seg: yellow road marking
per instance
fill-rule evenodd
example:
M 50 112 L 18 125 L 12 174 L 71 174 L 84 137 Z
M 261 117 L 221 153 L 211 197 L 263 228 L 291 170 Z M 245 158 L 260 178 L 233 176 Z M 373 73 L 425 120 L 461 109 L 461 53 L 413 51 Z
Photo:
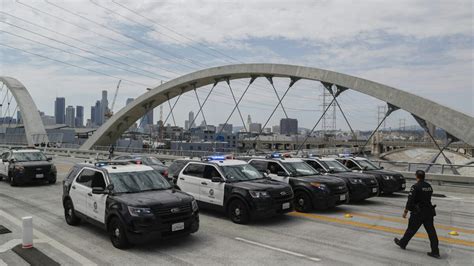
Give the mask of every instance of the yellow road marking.
M 361 228 L 369 229 L 374 230 L 402 235 L 404 234 L 405 230 L 385 226 L 366 224 L 368 223 L 363 223 L 350 220 L 345 220 L 337 218 L 320 215 L 307 213 L 291 212 L 290 215 L 298 217 L 303 217 L 327 222 L 347 225 L 354 226 Z M 443 242 L 471 247 L 474 247 L 474 242 L 466 240 L 456 239 L 446 237 L 438 236 L 439 241 Z M 425 233 L 418 233 L 414 236 L 418 238 L 423 238 L 427 239 L 429 236 Z
M 404 224 L 408 224 L 408 220 L 399 218 L 382 216 L 383 215 L 375 215 L 359 213 L 350 213 L 353 215 L 371 219 L 388 221 L 393 222 Z M 470 234 L 474 234 L 474 230 L 467 229 L 449 226 L 448 225 L 438 224 L 435 223 L 436 228 L 444 229 L 444 230 L 461 232 Z

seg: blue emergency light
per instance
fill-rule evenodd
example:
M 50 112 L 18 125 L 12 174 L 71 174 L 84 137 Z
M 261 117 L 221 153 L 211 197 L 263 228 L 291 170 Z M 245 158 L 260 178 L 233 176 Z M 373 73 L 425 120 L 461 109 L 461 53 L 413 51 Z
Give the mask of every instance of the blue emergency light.
M 273 153 L 269 156 L 272 158 L 281 158 L 282 156 L 282 154 L 280 153 Z
M 222 155 L 215 155 L 213 156 L 209 156 L 208 155 L 207 160 L 212 161 L 222 161 L 226 159 L 226 157 Z

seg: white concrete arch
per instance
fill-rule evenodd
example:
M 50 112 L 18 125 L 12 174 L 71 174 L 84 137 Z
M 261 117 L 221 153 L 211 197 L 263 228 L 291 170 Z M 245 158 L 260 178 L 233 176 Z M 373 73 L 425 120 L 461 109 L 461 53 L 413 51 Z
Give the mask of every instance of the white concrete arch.
M 411 93 L 368 80 L 336 72 L 316 68 L 292 65 L 274 64 L 237 64 L 206 69 L 198 71 L 179 77 L 161 85 L 143 94 L 117 113 L 97 130 L 84 144 L 81 149 L 90 149 L 96 146 L 104 146 L 113 144 L 131 125 L 151 109 L 182 93 L 211 84 L 223 78 L 235 79 L 248 78 L 256 76 L 292 77 L 325 82 L 354 90 L 384 101 L 409 112 L 447 131 L 454 136 L 474 147 L 474 118 L 462 113 Z
M 28 146 L 34 146 L 35 144 L 48 143 L 47 133 L 43 124 L 36 105 L 33 99 L 26 88 L 21 82 L 14 78 L 10 77 L 4 77 L 0 76 L 0 81 L 4 83 L 11 93 L 15 99 L 19 107 L 25 131 L 26 138 Z

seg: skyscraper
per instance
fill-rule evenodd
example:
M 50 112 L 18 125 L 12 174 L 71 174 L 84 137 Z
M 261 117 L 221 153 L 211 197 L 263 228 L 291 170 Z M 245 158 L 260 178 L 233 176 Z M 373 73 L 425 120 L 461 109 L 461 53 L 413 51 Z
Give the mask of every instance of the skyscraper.
M 65 98 L 63 97 L 57 97 L 55 101 L 55 114 L 56 124 L 65 124 Z
M 95 118 L 95 125 L 99 126 L 102 125 L 103 118 L 102 120 L 101 116 L 102 112 L 101 105 L 101 101 L 96 101 L 95 108 L 94 116 Z
M 95 110 L 95 106 L 91 106 L 90 119 L 91 124 L 94 125 L 96 124 L 95 120 L 96 116 L 95 118 L 96 111 Z
M 103 90 L 102 93 L 102 97 L 100 103 L 100 125 L 102 125 L 105 121 L 105 117 L 106 113 L 109 111 L 108 105 L 108 101 L 107 97 L 108 93 L 106 90 Z
M 145 128 L 150 125 L 153 125 L 154 117 L 154 111 L 153 109 L 148 112 L 148 113 L 143 116 L 141 120 L 140 125 L 143 128 Z
M 192 111 L 190 111 L 188 115 L 189 127 L 190 128 L 188 129 L 195 128 L 196 123 L 195 122 L 194 112 Z
M 84 107 L 82 106 L 76 106 L 76 111 L 75 126 L 80 128 L 84 126 Z
M 73 106 L 68 106 L 66 109 L 65 121 L 67 126 L 71 127 L 75 127 L 75 110 Z
M 280 133 L 284 135 L 296 135 L 298 132 L 298 119 L 284 118 L 280 120 Z

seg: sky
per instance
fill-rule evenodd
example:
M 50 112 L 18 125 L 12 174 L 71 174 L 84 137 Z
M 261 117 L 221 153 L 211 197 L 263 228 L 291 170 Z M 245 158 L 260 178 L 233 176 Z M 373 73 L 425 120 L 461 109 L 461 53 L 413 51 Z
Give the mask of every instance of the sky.
M 171 1 L 109 0 L 105 1 L 11 0 L 0 0 L 0 75 L 15 77 L 27 87 L 39 109 L 53 115 L 55 97 L 66 97 L 66 105 L 84 105 L 88 118 L 90 108 L 101 96 L 101 90 L 108 90 L 110 103 L 118 81 L 122 80 L 114 111 L 124 107 L 127 98 L 134 98 L 164 82 L 188 73 L 214 66 L 242 63 L 281 63 L 314 67 L 331 70 L 375 81 L 421 96 L 474 117 L 473 52 L 474 42 L 473 1 L 402 0 L 396 1 L 363 0 L 357 1 L 342 0 L 250 1 Z M 282 102 L 289 117 L 298 119 L 300 127 L 312 128 L 322 112 L 323 89 L 320 83 L 313 81 L 298 81 Z M 353 128 L 368 130 L 376 127 L 379 107 L 386 103 L 354 91 L 349 90 L 340 95 L 339 102 Z M 261 78 L 250 88 L 241 105 L 244 120 L 250 114 L 253 122 L 265 123 L 278 100 L 267 80 Z M 208 124 L 224 123 L 232 108 L 232 96 L 226 84 L 219 84 L 203 109 Z M 174 112 L 176 124 L 183 126 L 190 110 L 196 113 L 199 108 L 195 96 L 189 92 L 180 99 Z M 403 121 L 406 126 L 416 124 L 407 112 L 401 110 L 394 113 L 387 119 L 385 127 L 398 128 Z M 248 80 L 231 82 L 236 97 L 241 96 Z M 288 79 L 276 79 L 275 88 L 281 96 L 288 85 Z M 267 125 L 275 125 L 285 114 L 279 107 Z M 336 128 L 348 129 L 340 112 L 336 110 Z M 201 102 L 206 97 L 209 87 L 197 89 Z M 236 126 L 242 124 L 236 112 L 229 121 Z M 164 118 L 168 117 L 169 108 L 167 102 L 163 106 Z M 155 111 L 155 119 L 159 119 L 159 107 Z M 170 117 L 167 123 L 174 123 Z

